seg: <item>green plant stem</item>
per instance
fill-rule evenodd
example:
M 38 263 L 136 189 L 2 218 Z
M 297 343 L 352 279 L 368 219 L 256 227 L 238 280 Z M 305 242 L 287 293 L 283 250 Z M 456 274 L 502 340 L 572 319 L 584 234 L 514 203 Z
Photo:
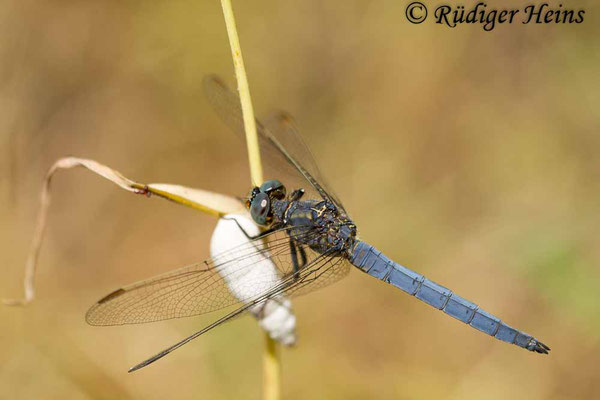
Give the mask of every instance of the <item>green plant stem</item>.
M 230 0 L 221 0 L 222 7 L 230 44 L 232 56 L 238 87 L 242 110 L 245 129 L 252 185 L 259 186 L 263 181 L 263 175 L 254 114 L 253 108 L 238 35 L 232 7 Z M 280 396 L 280 364 L 278 352 L 278 345 L 265 331 L 265 352 L 263 358 L 263 399 L 268 400 L 278 400 Z
M 240 44 L 238 36 L 233 12 L 230 0 L 221 0 L 225 20 L 230 44 L 242 110 L 245 129 L 248 152 L 252 184 L 258 187 L 263 181 L 263 174 L 255 120 L 248 82 L 243 60 Z

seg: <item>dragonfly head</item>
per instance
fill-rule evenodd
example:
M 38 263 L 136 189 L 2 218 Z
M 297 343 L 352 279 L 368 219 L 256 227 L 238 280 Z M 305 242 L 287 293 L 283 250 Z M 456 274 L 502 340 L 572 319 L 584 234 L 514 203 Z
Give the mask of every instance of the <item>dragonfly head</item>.
M 279 180 L 270 180 L 265 182 L 259 187 L 254 187 L 252 190 L 246 203 L 247 208 L 249 208 L 251 216 L 257 224 L 265 226 L 270 224 L 273 219 L 273 215 L 271 205 L 273 199 L 280 200 L 284 200 L 286 196 L 286 188 Z

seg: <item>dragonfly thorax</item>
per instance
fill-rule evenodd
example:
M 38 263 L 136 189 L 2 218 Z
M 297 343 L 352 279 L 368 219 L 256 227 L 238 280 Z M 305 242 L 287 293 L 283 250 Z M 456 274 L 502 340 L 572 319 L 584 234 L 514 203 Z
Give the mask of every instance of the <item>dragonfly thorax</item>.
M 326 201 L 322 201 L 311 207 L 313 225 L 320 233 L 318 242 L 319 250 L 322 252 L 332 249 L 336 249 L 340 251 L 345 251 L 351 248 L 356 238 L 357 229 L 355 224 L 345 215 L 340 215 L 336 206 Z
M 349 254 L 356 238 L 356 225 L 344 214 L 340 214 L 338 208 L 330 202 L 325 200 L 300 200 L 304 192 L 303 190 L 294 191 L 290 196 L 286 198 L 286 188 L 279 180 L 270 180 L 258 187 L 253 187 L 246 204 L 254 221 L 260 225 L 281 228 L 288 228 L 288 235 L 298 243 L 306 245 L 319 253 L 323 253 L 335 250 L 339 254 Z
M 356 237 L 356 226 L 346 215 L 340 215 L 336 206 L 326 201 L 304 200 L 281 201 L 275 200 L 273 206 L 274 223 L 287 228 L 289 236 L 298 243 L 303 244 L 320 253 L 333 251 L 337 254 L 346 254 L 353 245 Z

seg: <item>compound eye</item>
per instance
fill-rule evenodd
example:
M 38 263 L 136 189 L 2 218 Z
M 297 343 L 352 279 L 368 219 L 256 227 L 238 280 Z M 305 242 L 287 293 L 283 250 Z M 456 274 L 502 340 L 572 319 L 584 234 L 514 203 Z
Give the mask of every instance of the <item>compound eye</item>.
M 280 200 L 285 199 L 286 193 L 286 189 L 284 185 L 280 181 L 276 180 L 269 180 L 261 184 L 260 191 L 268 194 L 274 198 Z
M 268 194 L 261 192 L 256 195 L 252 201 L 250 209 L 250 213 L 255 222 L 260 225 L 267 225 L 269 220 L 270 208 L 270 200 Z

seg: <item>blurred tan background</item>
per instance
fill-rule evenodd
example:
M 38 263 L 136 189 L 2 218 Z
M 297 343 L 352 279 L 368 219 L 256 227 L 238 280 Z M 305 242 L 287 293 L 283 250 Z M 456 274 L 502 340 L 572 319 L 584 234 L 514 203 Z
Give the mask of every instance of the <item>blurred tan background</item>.
M 564 5 L 587 10 L 581 25 L 510 25 L 486 33 L 477 25 L 449 29 L 430 22 L 411 26 L 403 16 L 407 1 L 302 1 L 233 1 L 257 115 L 282 107 L 294 114 L 319 163 L 359 227 L 361 236 L 395 259 L 477 303 L 510 324 L 536 336 L 552 347 L 550 356 L 539 356 L 491 338 L 356 270 L 338 284 L 294 301 L 299 323 L 299 347 L 283 352 L 283 390 L 285 399 L 325 398 L 330 399 L 600 399 L 600 258 L 599 233 L 600 67 L 598 3 L 574 0 Z M 232 64 L 219 1 L 153 1 L 149 2 L 3 1 L 0 10 L 0 296 L 20 297 L 23 267 L 34 226 L 42 178 L 54 159 L 67 155 L 93 158 L 141 181 L 170 182 L 241 196 L 249 190 L 249 175 L 244 145 L 216 119 L 200 91 L 202 76 L 216 71 L 234 85 Z M 102 328 L 87 326 L 83 316 L 92 303 L 118 286 L 206 258 L 214 218 L 159 200 L 133 196 L 84 170 L 61 172 L 54 181 L 47 239 L 41 254 L 36 301 L 25 309 L 0 308 L 0 399 L 232 399 L 261 397 L 262 335 L 253 319 L 245 318 L 225 325 L 138 373 L 127 374 L 127 368 L 207 324 L 215 315 L 145 325 Z M 524 2 L 508 1 L 497 6 L 523 6 Z

